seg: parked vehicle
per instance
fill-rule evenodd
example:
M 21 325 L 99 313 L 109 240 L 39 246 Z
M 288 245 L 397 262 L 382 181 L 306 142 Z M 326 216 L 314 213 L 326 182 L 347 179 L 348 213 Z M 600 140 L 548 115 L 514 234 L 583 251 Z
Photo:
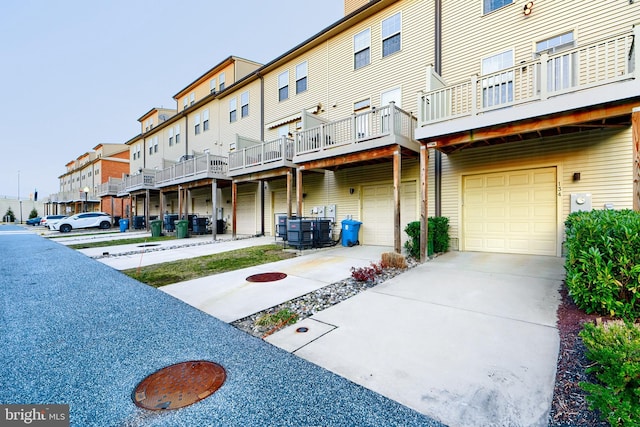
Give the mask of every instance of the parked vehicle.
M 41 220 L 41 217 L 35 217 L 27 220 L 26 223 L 28 225 L 33 225 L 31 226 L 39 225 Z
M 40 221 L 40 225 L 51 229 L 50 225 L 66 217 L 65 215 L 45 215 Z
M 73 215 L 65 218 L 53 224 L 50 228 L 62 232 L 69 232 L 73 229 L 95 228 L 106 229 L 111 228 L 112 220 L 111 216 L 103 212 L 88 212 Z

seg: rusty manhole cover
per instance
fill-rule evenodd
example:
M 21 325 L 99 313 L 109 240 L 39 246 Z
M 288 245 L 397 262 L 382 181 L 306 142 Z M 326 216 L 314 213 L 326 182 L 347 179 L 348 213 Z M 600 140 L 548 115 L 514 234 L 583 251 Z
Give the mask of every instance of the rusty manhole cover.
M 266 273 L 262 273 L 253 275 L 246 278 L 247 282 L 267 282 L 281 280 L 287 277 L 287 274 L 278 272 L 270 272 Z
M 215 363 L 207 361 L 190 361 L 180 363 L 163 368 L 150 375 L 141 381 L 133 392 L 133 399 L 135 404 L 140 407 L 153 410 L 175 409 L 185 407 L 204 399 L 212 394 L 220 388 L 226 379 L 226 373 L 223 367 Z

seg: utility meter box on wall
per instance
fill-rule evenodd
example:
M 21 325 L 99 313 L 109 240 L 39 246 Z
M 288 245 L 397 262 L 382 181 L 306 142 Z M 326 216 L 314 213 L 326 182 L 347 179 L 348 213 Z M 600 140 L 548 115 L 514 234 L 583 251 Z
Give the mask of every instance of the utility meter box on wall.
M 571 193 L 570 212 L 587 211 L 592 211 L 592 198 L 590 193 Z

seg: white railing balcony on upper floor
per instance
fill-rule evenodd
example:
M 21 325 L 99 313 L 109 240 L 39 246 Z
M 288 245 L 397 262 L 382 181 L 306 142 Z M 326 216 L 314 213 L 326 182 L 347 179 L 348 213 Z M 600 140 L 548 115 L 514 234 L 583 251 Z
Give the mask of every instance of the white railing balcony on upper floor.
M 123 176 L 122 182 L 118 195 L 128 194 L 135 191 L 150 189 L 156 189 L 155 178 L 156 169 L 140 169 L 137 173 Z
M 281 167 L 294 167 L 292 161 L 294 153 L 294 146 L 293 139 L 283 136 L 275 140 L 264 142 L 257 141 L 254 145 L 229 152 L 229 176 L 235 176 L 250 173 L 260 172 L 275 169 Z M 246 141 L 250 141 L 246 138 L 240 138 Z
M 295 154 L 293 158 L 295 163 L 315 160 L 358 152 L 390 145 L 399 144 L 415 151 L 420 149 L 414 137 L 414 131 L 416 124 L 416 118 L 409 113 L 395 106 L 394 101 L 385 106 L 356 114 L 347 118 L 319 125 L 311 128 L 296 132 L 295 137 Z
M 470 79 L 451 85 L 441 84 L 442 80 L 430 67 L 428 74 L 429 79 L 444 86 L 418 94 L 418 126 L 423 126 L 467 116 L 473 116 L 503 108 L 540 101 L 545 101 L 565 94 L 578 92 L 635 78 L 638 69 L 640 57 L 635 54 L 634 37 L 640 37 L 640 27 L 634 31 L 607 38 L 596 42 L 553 53 L 543 53 L 534 59 L 494 73 L 479 76 L 474 74 Z
M 228 179 L 227 175 L 228 169 L 228 159 L 225 157 L 207 153 L 200 155 L 192 156 L 169 167 L 155 172 L 155 184 L 158 188 L 207 178 L 222 179 Z
M 107 182 L 98 185 L 96 189 L 96 195 L 100 197 L 111 195 L 116 195 L 119 193 L 122 183 L 122 179 L 115 178 L 109 177 Z

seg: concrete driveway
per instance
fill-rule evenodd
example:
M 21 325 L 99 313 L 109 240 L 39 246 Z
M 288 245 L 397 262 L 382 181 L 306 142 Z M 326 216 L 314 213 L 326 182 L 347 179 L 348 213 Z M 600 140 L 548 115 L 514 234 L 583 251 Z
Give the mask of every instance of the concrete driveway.
M 450 252 L 266 338 L 269 342 L 394 400 L 452 426 L 547 426 L 554 385 L 559 342 L 556 326 L 556 312 L 560 300 L 558 289 L 564 277 L 563 258 L 498 254 Z M 295 332 L 301 325 L 309 328 L 307 333 Z

